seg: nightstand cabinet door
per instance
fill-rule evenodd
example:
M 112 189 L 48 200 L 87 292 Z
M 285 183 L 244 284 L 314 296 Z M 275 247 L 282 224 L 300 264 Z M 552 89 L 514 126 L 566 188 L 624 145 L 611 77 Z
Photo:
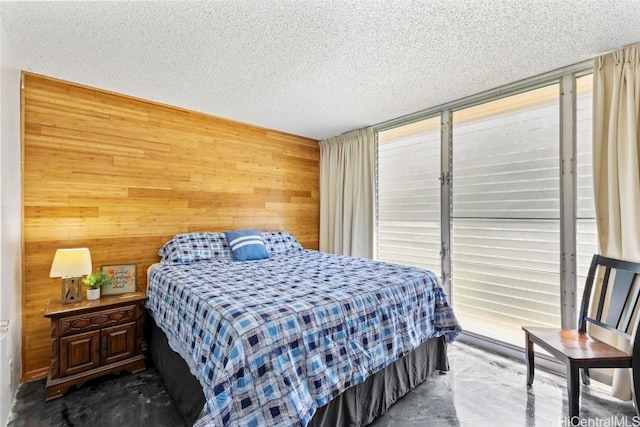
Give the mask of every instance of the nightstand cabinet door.
M 100 331 L 101 335 L 101 364 L 105 365 L 132 357 L 136 354 L 136 323 L 133 322 L 104 328 Z
M 93 331 L 82 333 L 60 338 L 60 376 L 66 376 L 85 371 L 100 366 L 99 348 L 100 344 L 100 331 Z

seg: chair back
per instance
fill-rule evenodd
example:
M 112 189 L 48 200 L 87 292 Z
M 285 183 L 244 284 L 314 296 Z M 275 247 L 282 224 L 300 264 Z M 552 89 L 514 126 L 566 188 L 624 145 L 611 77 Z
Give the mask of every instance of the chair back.
M 587 278 L 581 305 L 578 328 L 586 333 L 587 323 L 591 323 L 630 340 L 632 347 L 638 332 L 638 323 L 640 316 L 637 312 L 640 293 L 640 280 L 635 280 L 640 273 L 640 263 L 626 261 L 609 258 L 599 255 L 594 255 Z M 602 283 L 599 293 L 596 283 Z

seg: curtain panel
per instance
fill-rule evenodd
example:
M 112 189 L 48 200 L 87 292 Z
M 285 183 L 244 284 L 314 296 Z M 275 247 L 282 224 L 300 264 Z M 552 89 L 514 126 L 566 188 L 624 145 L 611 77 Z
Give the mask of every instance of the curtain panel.
M 640 261 L 640 95 L 640 44 L 623 48 L 595 59 L 594 65 L 593 110 L 593 160 L 594 194 L 600 253 L 605 256 L 633 261 Z M 630 379 L 628 370 L 617 369 L 613 373 L 611 384 L 614 396 L 627 400 L 631 400 Z M 599 338 L 625 351 L 629 351 L 629 342 L 617 339 L 617 335 L 600 331 L 591 331 Z
M 375 187 L 374 164 L 377 135 L 371 127 L 346 133 L 320 142 L 320 250 L 326 252 L 366 258 L 373 258 L 374 208 L 374 191 Z

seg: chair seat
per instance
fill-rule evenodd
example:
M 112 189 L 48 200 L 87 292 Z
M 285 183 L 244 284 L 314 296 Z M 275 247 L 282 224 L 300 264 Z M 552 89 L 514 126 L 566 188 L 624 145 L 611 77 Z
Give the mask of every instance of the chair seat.
M 631 356 L 627 353 L 616 348 L 576 329 L 563 329 L 540 327 L 535 327 L 523 326 L 522 329 L 530 335 L 532 341 L 539 345 L 556 356 L 562 355 L 568 359 L 578 362 L 582 361 L 586 362 L 598 359 L 603 362 L 610 362 L 614 365 L 618 366 L 627 365 L 631 368 Z

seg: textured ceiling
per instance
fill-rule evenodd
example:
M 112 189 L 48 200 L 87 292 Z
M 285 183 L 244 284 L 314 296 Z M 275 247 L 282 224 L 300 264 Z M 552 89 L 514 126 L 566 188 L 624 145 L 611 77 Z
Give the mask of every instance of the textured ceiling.
M 0 2 L 1 19 L 22 69 L 269 128 L 320 139 L 388 120 L 591 58 L 624 45 L 640 41 L 640 1 L 634 0 L 434 0 L 426 1 L 384 0 L 274 0 L 226 0 L 205 2 Z

